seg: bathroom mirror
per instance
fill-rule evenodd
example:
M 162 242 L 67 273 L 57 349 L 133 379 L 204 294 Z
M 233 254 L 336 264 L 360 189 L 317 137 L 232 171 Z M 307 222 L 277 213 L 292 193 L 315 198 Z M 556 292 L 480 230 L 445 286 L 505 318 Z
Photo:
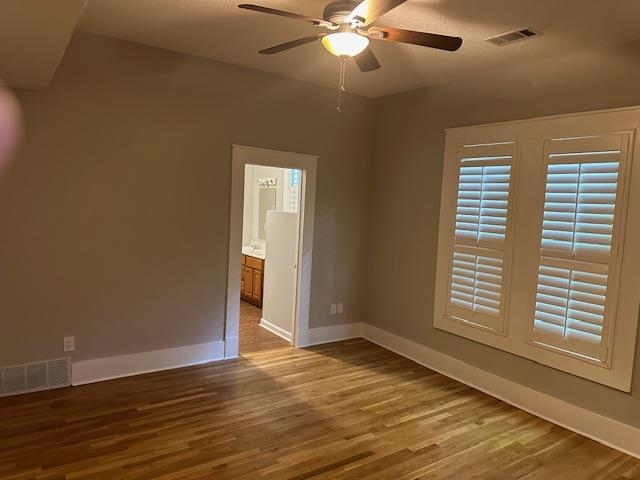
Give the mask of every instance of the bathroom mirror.
M 259 213 L 258 218 L 258 240 L 266 240 L 266 225 L 267 211 L 272 210 L 276 210 L 276 196 L 277 188 L 267 188 L 261 187 L 259 190 L 259 200 L 258 209 Z

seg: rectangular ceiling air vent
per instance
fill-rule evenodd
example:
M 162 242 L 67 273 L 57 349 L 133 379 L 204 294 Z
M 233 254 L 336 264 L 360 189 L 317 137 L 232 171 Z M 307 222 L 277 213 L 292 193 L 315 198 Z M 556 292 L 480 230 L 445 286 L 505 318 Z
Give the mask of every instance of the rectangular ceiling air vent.
M 511 31 L 498 35 L 485 39 L 487 42 L 497 46 L 502 46 L 514 43 L 541 35 L 541 32 L 535 30 L 531 28 L 520 29 Z
M 63 387 L 70 385 L 71 378 L 70 371 L 70 358 L 62 358 L 53 360 L 4 367 L 0 367 L 0 397 Z

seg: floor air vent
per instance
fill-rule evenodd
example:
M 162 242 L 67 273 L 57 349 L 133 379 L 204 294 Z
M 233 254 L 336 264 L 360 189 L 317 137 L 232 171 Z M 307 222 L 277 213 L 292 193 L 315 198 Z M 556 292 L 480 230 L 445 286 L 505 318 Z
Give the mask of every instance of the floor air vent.
M 487 42 L 497 46 L 501 46 L 510 44 L 538 36 L 542 35 L 540 32 L 530 28 L 525 28 L 508 32 L 492 37 L 485 39 Z
M 0 396 L 6 396 L 44 390 L 62 387 L 70 385 L 70 362 L 69 358 L 58 359 L 0 368 Z

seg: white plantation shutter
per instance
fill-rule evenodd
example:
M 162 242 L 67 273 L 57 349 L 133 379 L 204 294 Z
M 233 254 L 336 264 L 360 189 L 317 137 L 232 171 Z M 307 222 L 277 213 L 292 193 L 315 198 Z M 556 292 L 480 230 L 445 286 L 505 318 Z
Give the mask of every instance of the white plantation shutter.
M 604 152 L 591 158 L 566 155 L 551 155 L 551 161 L 580 162 L 581 158 L 585 160 L 593 160 L 579 163 L 548 163 L 542 239 L 542 250 L 551 254 L 599 258 L 609 256 L 611 245 L 618 176 L 620 152 Z
M 454 249 L 452 271 L 451 304 L 471 312 L 476 312 L 494 317 L 500 317 L 500 310 L 503 270 L 503 260 L 499 255 L 493 256 L 479 254 L 468 248 L 466 254 L 464 246 Z
M 609 135 L 600 137 L 552 140 L 546 142 L 546 176 L 544 209 L 532 340 L 536 343 L 593 361 L 605 362 L 607 355 L 607 338 L 614 314 L 614 302 L 617 285 L 617 223 L 623 179 L 621 173 L 624 167 L 628 137 L 624 135 Z
M 500 332 L 504 331 L 505 277 L 505 257 L 507 249 L 507 228 L 509 217 L 509 204 L 512 167 L 516 143 L 506 142 L 497 144 L 475 145 L 461 147 L 458 154 L 459 170 L 456 201 L 456 212 L 450 270 L 450 288 L 448 316 L 482 328 Z
M 602 340 L 608 275 L 605 267 L 598 272 L 597 265 L 573 266 L 575 267 L 560 266 L 548 258 L 544 258 L 539 268 L 534 327 L 534 339 L 544 345 L 555 346 L 572 353 L 594 359 L 599 359 L 602 354 Z
M 467 240 L 472 244 L 493 242 L 498 245 L 502 244 L 505 238 L 510 176 L 510 165 L 481 164 L 485 162 L 511 162 L 511 157 L 479 157 L 461 160 L 456 215 L 455 233 L 457 238 Z

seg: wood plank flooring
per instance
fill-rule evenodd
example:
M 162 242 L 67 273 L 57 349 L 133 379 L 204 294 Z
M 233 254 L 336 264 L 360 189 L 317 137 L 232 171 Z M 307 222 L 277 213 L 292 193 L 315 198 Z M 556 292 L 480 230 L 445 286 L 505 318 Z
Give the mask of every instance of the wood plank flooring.
M 289 347 L 247 354 L 239 359 L 54 391 L 0 399 L 0 478 L 7 480 L 115 479 L 119 480 L 274 479 L 337 479 L 350 480 L 423 479 L 552 480 L 640 479 L 640 461 L 620 453 L 526 413 L 363 340 L 352 340 L 300 350 Z
M 239 345 L 239 353 L 242 354 L 275 348 L 290 346 L 289 343 L 280 337 L 270 332 L 259 325 L 261 319 L 262 309 L 241 300 L 240 305 Z

